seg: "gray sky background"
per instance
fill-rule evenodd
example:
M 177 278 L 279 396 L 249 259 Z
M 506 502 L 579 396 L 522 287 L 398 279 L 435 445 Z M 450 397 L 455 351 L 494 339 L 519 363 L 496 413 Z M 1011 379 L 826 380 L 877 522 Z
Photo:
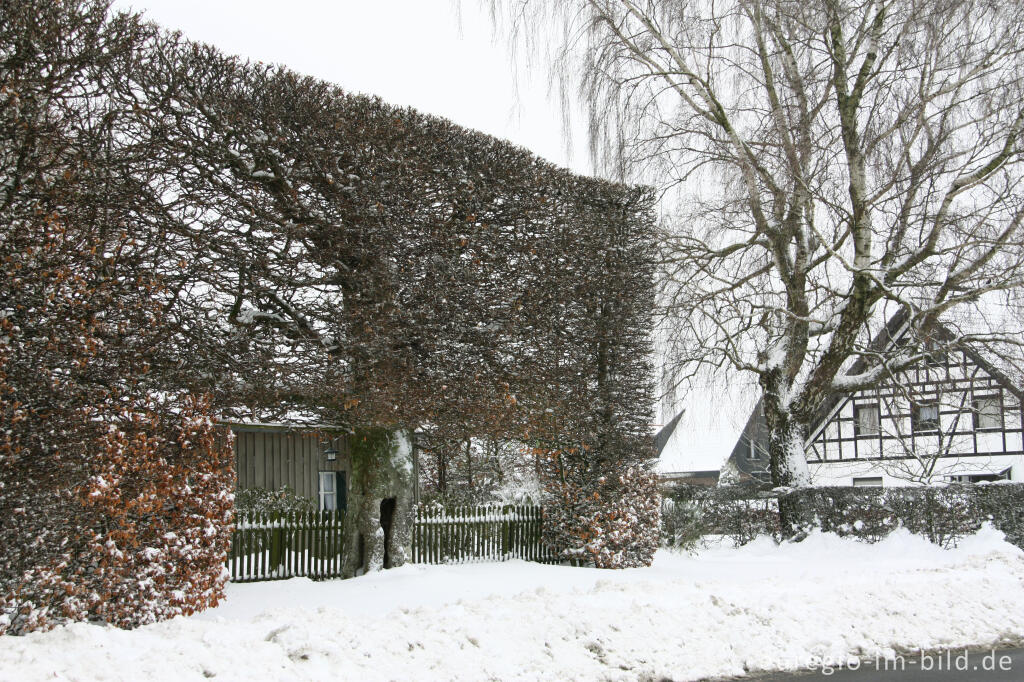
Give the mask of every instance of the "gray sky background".
M 558 105 L 548 98 L 545 73 L 515 73 L 506 45 L 495 38 L 489 16 L 476 0 L 335 0 L 115 0 L 115 8 L 132 8 L 167 28 L 179 30 L 187 37 L 213 44 L 228 53 L 263 62 L 284 64 L 299 72 L 322 78 L 350 91 L 378 95 L 390 103 L 415 107 L 423 112 L 447 117 L 462 125 L 512 141 L 551 161 L 582 173 L 590 173 L 583 134 L 574 134 L 574 154 L 567 153 Z

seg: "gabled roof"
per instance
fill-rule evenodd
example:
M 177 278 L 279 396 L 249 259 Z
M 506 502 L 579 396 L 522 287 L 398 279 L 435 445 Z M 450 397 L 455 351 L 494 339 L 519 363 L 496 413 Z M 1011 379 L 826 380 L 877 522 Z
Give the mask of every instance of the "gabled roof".
M 757 476 L 763 473 L 763 469 L 754 466 L 742 455 L 749 451 L 751 434 L 757 440 L 759 436 L 766 435 L 767 427 L 763 415 L 762 402 L 759 398 L 729 456 L 742 472 Z M 870 350 L 883 352 L 892 348 L 906 333 L 909 313 L 906 308 L 900 308 L 886 323 L 869 345 Z M 987 372 L 1003 386 L 1024 401 L 1024 386 L 1013 380 L 976 348 L 966 344 L 959 348 L 973 361 Z M 834 413 L 848 398 L 849 394 L 839 392 L 831 395 L 817 411 L 808 433 L 808 443 L 817 437 Z M 946 326 L 939 323 L 932 334 L 938 341 L 952 341 L 959 337 Z M 867 360 L 862 356 L 853 363 L 845 374 L 850 375 L 860 374 L 869 368 Z M 767 454 L 762 462 L 767 466 Z
M 902 308 L 892 316 L 884 327 L 870 344 L 871 349 L 880 352 L 889 350 L 902 339 L 907 331 L 908 313 Z M 988 373 L 1004 387 L 1019 398 L 1024 398 L 1024 389 L 1019 383 L 1012 380 L 999 368 L 974 346 L 964 345 L 959 347 L 969 358 Z M 808 434 L 809 442 L 817 436 L 834 413 L 849 396 L 845 393 L 835 393 L 826 400 L 812 421 Z M 940 342 L 952 342 L 959 336 L 953 333 L 946 325 L 939 323 L 930 335 Z M 860 373 L 868 369 L 867 361 L 862 356 L 854 363 L 846 374 L 851 375 Z
M 289 421 L 275 422 L 265 422 L 250 420 L 217 419 L 217 423 L 230 428 L 235 431 L 265 431 L 286 432 L 301 431 L 314 432 L 318 431 L 351 433 L 351 428 L 346 426 L 316 422 L 293 422 Z
M 672 420 L 661 429 L 658 432 L 654 437 L 654 445 L 656 454 L 660 457 L 664 448 L 683 415 L 686 410 L 681 410 Z
M 767 453 L 758 461 L 750 461 L 745 455 L 750 452 L 752 436 L 756 444 L 763 441 L 767 431 L 759 397 L 741 428 L 721 413 L 736 412 L 723 405 L 715 409 L 703 395 L 676 414 L 654 437 L 659 459 L 657 470 L 662 475 L 684 473 L 693 475 L 720 470 L 727 461 L 732 460 L 741 473 L 763 478 L 767 462 Z M 869 344 L 869 348 L 881 352 L 887 350 L 897 343 L 906 331 L 909 314 L 906 308 L 900 307 L 881 327 Z M 1001 384 L 1024 401 L 1024 381 L 1015 381 L 993 361 L 975 347 L 966 346 L 962 348 L 968 356 Z M 829 397 L 819 409 L 814 419 L 809 434 L 810 441 L 847 397 L 846 393 L 836 393 Z M 862 373 L 868 369 L 868 362 L 863 356 L 855 360 L 844 374 L 851 375 Z M 949 341 L 959 337 L 945 325 L 938 325 L 933 334 L 939 340 Z M 715 416 L 692 414 L 702 410 L 710 412 Z
M 730 445 L 735 441 L 742 428 L 741 418 L 750 404 L 749 398 L 751 394 L 746 385 L 708 387 L 703 391 L 691 391 L 686 402 L 667 424 L 654 436 L 658 459 L 655 472 L 663 476 L 674 474 L 717 474 L 728 458 Z M 729 409 L 741 406 L 739 410 Z

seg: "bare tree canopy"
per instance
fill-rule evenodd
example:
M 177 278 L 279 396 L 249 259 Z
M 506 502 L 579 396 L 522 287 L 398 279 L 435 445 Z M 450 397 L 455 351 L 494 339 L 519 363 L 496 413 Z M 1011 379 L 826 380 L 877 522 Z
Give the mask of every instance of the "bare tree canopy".
M 1016 340 L 1005 323 L 991 319 L 1005 314 L 1024 279 L 1021 129 L 1024 124 L 1024 11 L 1019 4 L 962 0 L 758 1 L 690 2 L 659 0 L 511 1 L 505 5 L 520 47 L 544 48 L 562 85 L 577 87 L 589 109 L 593 149 L 604 170 L 629 178 L 642 177 L 664 189 L 667 344 L 670 369 L 678 380 L 702 366 L 750 372 L 763 387 L 774 484 L 808 483 L 803 450 L 808 420 L 827 394 L 870 386 L 917 361 L 937 321 L 959 332 L 944 344 L 1004 344 Z M 870 339 L 898 309 L 909 315 L 918 343 L 882 354 L 870 348 Z M 523 30 L 531 22 L 560 27 L 552 43 L 542 40 L 550 32 Z M 861 357 L 869 360 L 866 371 L 850 376 L 849 367 Z

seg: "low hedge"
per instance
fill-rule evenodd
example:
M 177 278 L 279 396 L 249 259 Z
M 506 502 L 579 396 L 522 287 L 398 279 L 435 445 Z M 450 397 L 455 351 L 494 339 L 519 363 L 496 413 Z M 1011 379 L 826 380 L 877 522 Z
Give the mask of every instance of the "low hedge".
M 1024 483 L 999 483 L 995 484 L 964 484 L 939 487 L 860 488 L 844 487 L 826 487 L 779 491 L 748 485 L 715 487 L 679 486 L 668 493 L 662 515 L 664 543 L 671 546 L 691 547 L 706 535 L 725 535 L 738 544 L 743 544 L 762 534 L 781 538 L 777 504 L 781 498 L 792 501 L 801 512 L 800 526 L 806 531 L 816 528 L 843 536 L 852 536 L 867 542 L 877 542 L 896 528 L 903 527 L 942 546 L 955 546 L 959 539 L 976 531 L 987 521 L 1005 534 L 1008 541 L 1024 549 Z
M 664 545 L 690 548 L 707 535 L 721 535 L 729 537 L 737 544 L 745 544 L 760 535 L 770 535 L 778 537 L 780 533 L 778 513 L 777 497 L 769 490 L 750 485 L 741 485 L 714 487 L 687 485 L 683 484 L 674 488 L 663 497 L 662 522 L 662 537 Z
M 259 488 L 250 488 L 237 491 L 235 495 L 235 511 L 241 513 L 254 513 L 277 516 L 293 513 L 309 513 L 319 510 L 318 501 L 311 498 L 298 495 L 294 489 L 286 485 L 277 490 L 270 490 Z

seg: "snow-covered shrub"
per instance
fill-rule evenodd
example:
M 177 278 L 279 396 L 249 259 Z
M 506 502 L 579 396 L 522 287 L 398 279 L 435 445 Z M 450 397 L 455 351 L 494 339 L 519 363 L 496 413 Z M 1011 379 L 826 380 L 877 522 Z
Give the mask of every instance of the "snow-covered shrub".
M 660 523 L 660 500 L 654 475 L 640 467 L 630 467 L 618 476 L 599 476 L 591 478 L 578 468 L 552 484 L 548 491 L 548 502 L 544 508 L 544 538 L 565 559 L 604 568 L 619 568 L 649 566 L 659 543 Z
M 7 555 L 0 562 L 0 633 L 20 634 L 78 620 L 103 621 L 126 628 L 201 610 L 217 603 L 227 579 L 223 563 L 230 537 L 231 495 L 231 454 L 200 405 L 183 411 L 176 422 L 165 426 L 154 412 L 134 412 L 128 415 L 130 426 L 111 424 L 107 433 L 95 433 L 79 444 L 83 449 L 63 459 L 58 451 L 45 459 L 54 474 L 47 480 L 36 479 L 38 489 L 29 492 L 19 485 L 6 485 L 0 503 L 6 510 L 16 502 L 10 522 L 0 533 Z M 3 453 L 3 474 L 25 475 L 17 462 L 34 456 L 21 449 Z M 74 474 L 89 474 L 84 481 L 75 480 Z
M 678 502 L 670 497 L 664 497 L 662 501 L 661 516 L 661 543 L 664 547 L 686 550 L 690 550 L 696 547 L 703 536 L 701 529 L 701 511 L 698 506 L 684 502 Z
M 504 481 L 490 492 L 490 503 L 504 505 L 539 505 L 543 503 L 544 495 L 540 482 L 532 471 L 525 471 L 518 476 Z
M 987 521 L 1006 534 L 1007 540 L 1024 547 L 1024 516 L 1019 512 L 1024 506 L 1024 484 L 1006 482 L 993 484 L 966 484 L 889 488 L 862 488 L 836 487 L 801 489 L 789 494 L 800 498 L 800 505 L 806 515 L 805 524 L 842 535 L 850 535 L 869 542 L 878 541 L 900 526 L 941 546 L 953 546 L 964 536 L 974 533 Z
M 270 490 L 259 488 L 252 488 L 237 491 L 235 495 L 235 509 L 237 513 L 246 513 L 251 512 L 274 515 L 292 513 L 301 513 L 314 512 L 318 510 L 318 502 L 311 498 L 298 495 L 290 486 L 286 485 L 277 490 Z
M 3 300 L 0 334 L 0 515 L 0 633 L 20 634 L 78 620 L 94 620 L 129 627 L 200 610 L 218 602 L 227 578 L 223 564 L 230 539 L 234 460 L 228 436 L 214 428 L 206 401 L 159 388 L 164 383 L 152 368 L 159 363 L 160 311 L 153 298 L 160 287 L 130 263 L 131 241 L 124 233 L 106 237 L 92 226 L 83 227 L 52 214 L 24 219 L 0 238 L 0 258 L 4 263 L 0 292 L 17 292 L 17 298 Z
M 664 506 L 663 525 L 663 538 L 676 546 L 686 549 L 693 547 L 706 535 L 719 535 L 729 537 L 735 545 L 744 545 L 760 535 L 779 536 L 779 524 L 777 502 L 766 489 L 755 484 L 744 483 L 727 486 L 709 486 L 678 484 L 667 493 L 667 498 L 672 504 Z
M 176 407 L 174 413 L 162 416 L 154 409 L 132 415 L 132 428 L 110 427 L 93 466 L 94 472 L 85 488 L 77 491 L 81 504 L 79 514 L 98 525 L 80 528 L 91 540 L 84 549 L 86 556 L 100 567 L 83 583 L 75 579 L 64 581 L 64 589 L 73 588 L 81 594 L 104 594 L 102 603 L 78 602 L 79 615 L 127 628 L 201 610 L 217 604 L 228 578 L 224 563 L 230 540 L 232 511 L 233 455 L 228 439 L 215 429 L 204 402 L 190 401 Z
M 668 493 L 671 504 L 664 507 L 663 531 L 677 538 L 677 545 L 690 546 L 706 535 L 725 535 L 739 546 L 762 534 L 781 539 L 778 507 L 780 501 L 796 499 L 800 514 L 797 524 L 805 531 L 817 529 L 876 543 L 897 528 L 904 528 L 943 547 L 954 546 L 962 537 L 974 533 L 987 521 L 1005 534 L 1008 541 L 1024 548 L 1024 484 L 1007 483 L 881 488 L 821 487 L 796 489 L 783 494 L 752 484 L 722 487 L 677 485 Z

